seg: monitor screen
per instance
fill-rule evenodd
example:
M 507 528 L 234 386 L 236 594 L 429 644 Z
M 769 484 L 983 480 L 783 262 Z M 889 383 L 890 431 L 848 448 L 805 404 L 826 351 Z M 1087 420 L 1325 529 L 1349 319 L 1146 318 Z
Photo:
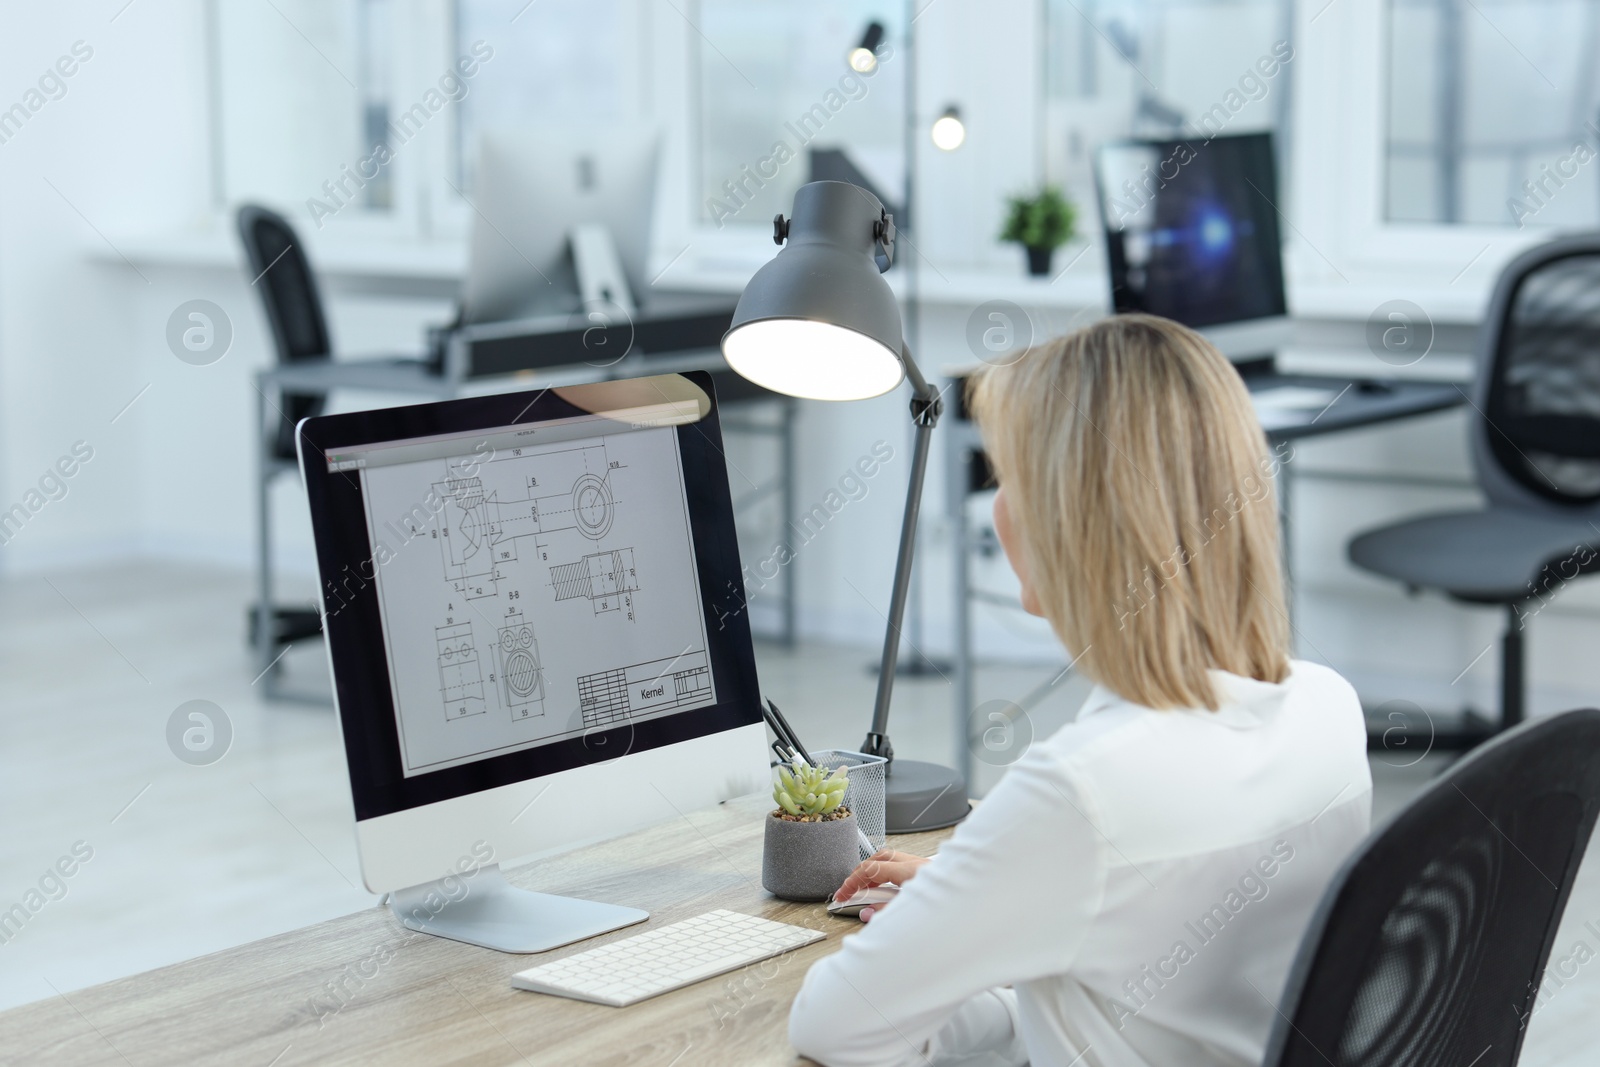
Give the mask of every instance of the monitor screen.
M 1125 142 L 1102 146 L 1097 157 L 1096 175 L 1115 312 L 1149 312 L 1198 328 L 1286 315 L 1272 135 L 1261 133 L 1191 140 Z
M 576 736 L 611 723 L 662 715 L 715 703 L 681 460 L 672 427 L 622 429 L 597 415 L 550 425 L 445 435 L 421 445 L 388 443 L 334 453 L 329 463 L 356 463 L 369 535 L 374 546 L 397 544 L 374 576 L 405 774 L 409 776 Z
M 737 607 L 739 566 L 709 384 L 673 376 L 328 417 L 302 424 L 302 457 L 312 497 L 328 635 L 358 810 L 382 814 L 759 720 L 747 624 Z M 666 386 L 642 394 L 639 382 Z

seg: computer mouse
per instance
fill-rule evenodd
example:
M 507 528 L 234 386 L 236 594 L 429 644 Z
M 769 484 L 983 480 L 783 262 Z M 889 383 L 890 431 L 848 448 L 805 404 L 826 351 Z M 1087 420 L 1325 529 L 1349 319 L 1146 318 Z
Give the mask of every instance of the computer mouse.
M 849 917 L 857 917 L 864 908 L 882 905 L 893 899 L 900 891 L 898 886 L 890 883 L 862 889 L 844 901 L 832 900 L 827 907 L 828 914 Z

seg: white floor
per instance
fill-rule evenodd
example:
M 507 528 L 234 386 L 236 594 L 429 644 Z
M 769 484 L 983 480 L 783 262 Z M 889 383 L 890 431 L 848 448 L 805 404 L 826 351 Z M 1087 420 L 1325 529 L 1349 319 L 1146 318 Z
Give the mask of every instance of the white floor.
M 110 570 L 0 580 L 0 813 L 0 912 L 21 901 L 59 859 L 87 846 L 94 853 L 14 937 L 0 945 L 0 1009 L 261 938 L 370 905 L 376 900 L 360 887 L 342 753 L 328 707 L 263 701 L 241 639 L 247 575 L 164 564 L 131 564 Z M 873 694 L 872 649 L 810 645 L 791 652 L 764 644 L 757 649 L 763 686 L 812 747 L 857 747 L 866 731 Z M 1551 983 L 1531 1026 L 1524 1065 L 1591 1064 L 1600 1015 L 1600 966 L 1584 965 L 1600 948 L 1600 861 L 1592 853 L 1571 899 L 1551 960 L 1564 984 Z M 950 762 L 957 743 L 945 678 L 899 680 L 891 732 L 899 755 Z M 178 705 L 198 698 L 222 707 L 235 733 L 227 756 L 210 766 L 185 765 L 167 747 L 166 722 Z M 1376 816 L 1394 809 L 1448 761 L 1435 755 L 1407 770 L 1375 759 Z M 979 673 L 978 698 L 1017 700 L 1052 675 L 1054 667 L 987 667 Z M 1047 734 L 1072 717 L 1087 687 L 1071 675 L 1029 714 L 1036 735 Z M 327 689 L 321 648 L 312 644 L 284 660 L 289 680 L 309 692 Z M 980 792 L 1002 772 L 980 765 Z

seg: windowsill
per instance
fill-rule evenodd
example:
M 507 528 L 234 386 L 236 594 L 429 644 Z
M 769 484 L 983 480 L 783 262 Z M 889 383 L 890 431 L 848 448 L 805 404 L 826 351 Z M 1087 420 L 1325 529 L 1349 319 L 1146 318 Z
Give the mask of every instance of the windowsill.
M 918 297 L 927 305 L 973 306 L 992 300 L 1007 300 L 1028 308 L 1074 311 L 1105 308 L 1106 284 L 1099 255 L 1078 244 L 1058 254 L 1055 277 L 1029 277 L 1019 269 L 941 268 L 922 260 L 918 265 Z M 1481 321 L 1491 282 L 1467 280 L 1442 284 L 1418 273 L 1344 281 L 1311 279 L 1289 283 L 1289 304 L 1296 318 L 1364 321 L 1389 300 L 1406 299 L 1420 306 L 1435 324 L 1473 325 Z M 466 272 L 468 253 L 466 240 L 387 239 L 368 235 L 313 233 L 302 235 L 314 268 L 327 277 L 457 286 Z M 95 258 L 161 269 L 242 270 L 242 257 L 234 233 L 220 228 L 180 232 L 115 235 L 112 248 L 101 242 L 84 247 Z M 712 250 L 697 256 L 692 247 L 676 258 L 657 252 L 655 285 L 666 290 L 737 294 L 771 254 L 738 255 Z M 908 276 L 899 266 L 887 276 L 897 292 L 904 293 Z
M 385 239 L 368 236 L 302 233 L 306 252 L 317 272 L 324 275 L 456 283 L 465 275 L 468 247 L 464 240 Z M 176 232 L 118 235 L 111 238 L 114 247 L 87 248 L 96 257 L 120 262 L 123 257 L 137 265 L 157 268 L 243 271 L 243 256 L 236 233 L 219 228 Z

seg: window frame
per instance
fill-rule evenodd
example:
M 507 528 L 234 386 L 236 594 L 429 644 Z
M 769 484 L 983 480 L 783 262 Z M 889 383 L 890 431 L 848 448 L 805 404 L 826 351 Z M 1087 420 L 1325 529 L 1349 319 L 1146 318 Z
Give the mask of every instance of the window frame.
M 1390 222 L 1385 216 L 1388 86 L 1388 0 L 1299 0 L 1297 33 L 1296 136 L 1290 178 L 1295 191 L 1297 244 L 1293 257 L 1298 277 L 1335 285 L 1377 284 L 1486 299 L 1500 268 L 1517 253 L 1562 231 L 1555 227 L 1531 225 L 1525 228 L 1467 223 Z

